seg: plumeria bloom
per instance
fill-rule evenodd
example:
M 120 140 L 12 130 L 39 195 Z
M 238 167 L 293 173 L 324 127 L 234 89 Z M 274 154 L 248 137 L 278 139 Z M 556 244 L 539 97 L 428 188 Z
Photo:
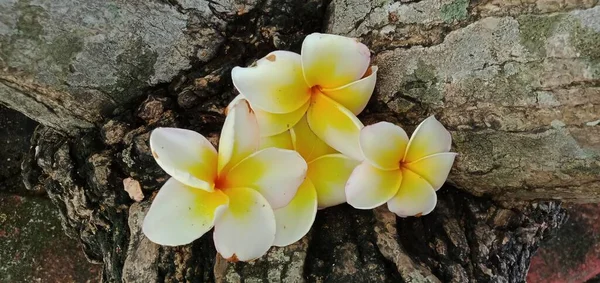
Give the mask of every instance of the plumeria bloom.
M 187 244 L 200 237 L 214 227 L 214 241 L 217 251 L 228 260 L 251 260 L 262 256 L 273 244 L 276 237 L 276 223 L 274 210 L 286 206 L 296 194 L 298 188 L 304 181 L 308 165 L 296 151 L 274 148 L 258 150 L 260 138 L 254 112 L 244 100 L 232 106 L 224 124 L 217 151 L 205 137 L 193 131 L 173 128 L 159 128 L 153 131 L 149 141 L 155 160 L 171 177 L 158 192 L 143 223 L 143 231 L 150 240 L 161 245 L 173 246 Z
M 285 51 L 274 51 L 258 61 L 253 66 L 246 68 L 237 67 L 232 70 L 233 83 L 242 95 L 249 101 L 257 115 L 262 136 L 272 136 L 283 132 L 291 128 L 306 115 L 308 123 L 313 132 L 321 139 L 336 150 L 355 159 L 361 159 L 358 143 L 359 130 L 364 126 L 355 116 L 364 109 L 372 94 L 375 86 L 377 67 L 370 67 L 370 50 L 364 45 L 354 39 L 335 35 L 314 33 L 306 37 L 302 45 L 301 54 Z M 348 140 L 357 142 L 348 143 Z
M 277 233 L 274 244 L 276 246 L 286 246 L 300 240 L 310 229 L 315 219 L 317 210 L 337 205 L 346 202 L 345 185 L 351 173 L 360 162 L 343 155 L 327 145 L 314 134 L 309 127 L 306 118 L 304 116 L 294 127 L 289 130 L 279 134 L 261 138 L 260 149 L 273 147 L 296 150 L 308 163 L 307 177 L 298 190 L 296 195 L 287 206 L 275 210 Z M 230 105 L 236 104 L 238 100 L 244 99 L 238 95 Z
M 402 217 L 426 215 L 434 209 L 437 202 L 436 192 L 445 182 L 457 154 L 449 151 L 451 147 L 451 134 L 432 116 L 425 120 L 418 126 L 410 140 L 403 129 L 393 124 L 386 122 L 381 122 L 365 127 L 361 130 L 359 143 L 365 159 L 352 173 L 346 185 L 346 195 L 348 203 L 357 209 L 371 209 L 387 202 L 389 210 Z

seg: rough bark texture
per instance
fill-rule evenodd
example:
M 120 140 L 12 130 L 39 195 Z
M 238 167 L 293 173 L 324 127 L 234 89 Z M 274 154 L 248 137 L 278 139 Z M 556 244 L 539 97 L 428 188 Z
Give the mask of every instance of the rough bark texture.
M 105 282 L 523 282 L 531 255 L 543 239 L 565 219 L 559 203 L 545 200 L 593 201 L 600 199 L 600 50 L 600 9 L 595 1 L 436 1 L 284 0 L 240 0 L 104 1 L 0 0 L 0 18 L 0 101 L 42 123 L 33 136 L 29 157 L 22 163 L 24 180 L 29 189 L 44 189 L 59 209 L 66 232 L 82 242 L 89 260 L 104 263 Z M 157 246 L 141 235 L 140 224 L 154 194 L 167 177 L 154 162 L 147 143 L 150 131 L 157 126 L 176 126 L 196 130 L 216 142 L 223 120 L 222 109 L 235 95 L 228 72 L 234 65 L 247 65 L 275 49 L 298 51 L 304 36 L 317 30 L 357 37 L 373 49 L 375 63 L 380 67 L 376 92 L 361 119 L 367 124 L 379 119 L 394 122 L 410 130 L 424 117 L 434 114 L 453 132 L 454 150 L 460 154 L 447 186 L 440 191 L 438 207 L 430 216 L 400 220 L 384 210 L 358 211 L 344 205 L 321 211 L 309 236 L 293 246 L 272 249 L 266 257 L 251 263 L 227 263 L 217 256 L 209 234 L 190 245 L 174 248 Z M 146 199 L 135 204 L 123 188 L 123 180 L 130 177 L 140 182 Z
M 0 139 L 2 146 L 0 150 L 0 158 L 2 165 L 0 169 L 0 282 L 95 282 L 101 275 L 101 266 L 92 264 L 86 261 L 81 249 L 81 244 L 64 234 L 59 217 L 59 213 L 54 204 L 38 190 L 32 191 L 26 189 L 21 178 L 20 169 L 23 158 L 27 153 L 29 146 L 29 140 L 37 124 L 19 112 L 0 106 Z
M 387 110 L 388 116 L 397 116 L 401 125 L 412 126 L 427 115 L 435 114 L 452 132 L 454 147 L 460 156 L 450 178 L 453 183 L 477 195 L 489 194 L 498 199 L 527 199 L 550 198 L 580 201 L 594 201 L 600 198 L 600 119 L 600 7 L 594 7 L 598 1 L 524 1 L 520 4 L 503 1 L 421 1 L 405 4 L 400 2 L 378 1 L 359 9 L 360 0 L 335 0 L 330 6 L 329 31 L 361 38 L 376 51 L 375 63 L 380 66 L 376 101 L 381 107 L 375 109 L 380 115 Z

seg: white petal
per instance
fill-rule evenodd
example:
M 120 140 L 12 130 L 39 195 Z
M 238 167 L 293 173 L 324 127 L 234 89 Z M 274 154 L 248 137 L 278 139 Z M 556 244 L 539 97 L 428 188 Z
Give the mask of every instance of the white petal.
M 289 113 L 303 106 L 308 100 L 310 96 L 310 88 L 304 80 L 302 70 L 300 55 L 292 52 L 284 51 L 273 51 L 263 58 L 257 61 L 256 66 L 244 68 L 236 67 L 232 70 L 232 79 L 235 86 L 251 103 L 253 107 L 256 107 L 268 112 L 281 114 L 285 113 Z
M 357 160 L 364 160 L 359 144 L 360 131 L 364 126 L 355 115 L 347 109 L 323 94 L 319 93 L 314 95 L 307 113 L 307 120 L 311 130 L 322 140 L 328 145 L 347 156 Z
M 245 158 L 253 153 L 258 149 L 260 138 L 258 126 L 255 115 L 246 99 L 240 99 L 230 107 L 224 123 L 219 142 L 218 163 L 219 176 L 226 174 L 228 170 Z
M 373 93 L 376 82 L 376 75 L 378 68 L 374 66 L 367 71 L 367 75 L 361 79 L 344 86 L 334 89 L 322 89 L 322 92 L 351 111 L 356 115 L 360 114 L 365 108 Z
M 307 121 L 306 117 L 303 117 L 290 131 L 293 147 L 308 163 L 315 159 L 326 154 L 337 153 L 337 151 L 329 146 L 322 140 L 318 137 L 315 134 L 310 128 Z
M 247 100 L 242 94 L 238 94 L 227 106 L 224 110 L 224 114 L 227 115 L 228 115 L 231 110 L 236 104 L 242 100 Z
M 447 152 L 451 149 L 451 135 L 440 122 L 436 120 L 434 116 L 431 116 L 424 120 L 417 128 L 410 139 L 404 159 L 404 161 L 408 163 L 433 154 Z
M 299 188 L 295 196 L 287 206 L 274 210 L 275 214 L 277 227 L 274 245 L 282 247 L 292 244 L 299 240 L 308 233 L 315 219 L 317 210 L 317 194 L 312 183 L 307 178 Z
M 444 184 L 452 167 L 455 158 L 457 154 L 455 153 L 439 153 L 425 157 L 413 162 L 404 164 L 405 167 L 427 180 L 432 187 L 437 191 Z
M 295 195 L 298 188 L 305 178 L 307 169 L 307 165 L 303 158 L 295 151 L 276 148 L 268 148 L 259 151 L 243 160 L 229 171 L 222 184 L 224 188 L 243 187 L 253 188 L 262 194 L 269 202 L 274 209 L 276 209 L 287 205 Z
M 227 206 L 228 202 L 227 196 L 218 190 L 211 192 L 200 190 L 186 186 L 173 178 L 170 178 L 159 191 L 154 200 L 143 222 L 143 232 L 151 241 L 161 245 L 174 246 L 187 244 L 200 237 L 207 232 L 213 227 L 216 211 Z
M 437 201 L 437 196 L 435 191 L 431 185 L 423 178 L 410 170 L 402 169 L 402 183 L 396 195 L 392 199 L 388 201 L 388 209 L 393 212 L 402 217 L 409 216 L 414 216 L 427 215 L 435 208 Z
M 156 161 L 165 172 L 184 184 L 209 191 L 213 190 L 214 184 L 217 174 L 217 153 L 212 144 L 203 136 L 193 131 L 184 129 L 174 128 L 158 128 L 152 131 L 150 138 L 150 145 L 152 153 Z
M 307 36 L 303 42 L 301 52 L 303 69 L 306 80 L 311 87 L 317 85 L 323 88 L 336 88 L 348 84 L 361 78 L 367 70 L 370 60 L 370 51 L 366 46 L 355 39 L 331 34 L 326 34 L 314 33 Z
M 366 160 L 370 162 L 373 165 L 382 169 L 389 170 L 398 169 L 403 158 L 408 142 L 408 136 L 402 128 L 389 122 L 381 122 L 367 126 L 361 130 L 360 137 L 360 146 Z
M 318 205 L 320 209 L 337 205 L 346 202 L 345 187 L 347 180 L 354 169 L 360 162 L 340 154 L 328 154 L 315 159 L 308 164 L 308 170 L 307 177 L 314 185 L 317 192 L 318 201 Z
M 290 131 L 286 131 L 284 132 L 276 135 L 261 137 L 260 142 L 260 146 L 259 148 L 260 150 L 272 147 L 276 147 L 277 148 L 293 150 L 294 148 L 292 139 Z
M 283 114 L 277 114 L 268 112 L 256 107 L 254 107 L 250 104 L 251 108 L 255 114 L 261 137 L 267 137 L 280 134 L 294 127 L 304 116 L 309 106 L 309 100 L 303 106 L 291 112 Z M 241 100 L 247 100 L 244 96 L 240 94 L 233 99 L 225 109 L 225 114 L 227 115 L 234 105 Z
M 348 203 L 354 207 L 360 209 L 371 209 L 377 207 L 391 199 L 397 192 L 402 180 L 402 174 L 400 170 L 382 170 L 373 166 L 366 161 L 357 166 L 350 176 L 346 185 L 345 190 Z
M 290 129 L 295 125 L 302 119 L 306 112 L 309 106 L 308 100 L 304 105 L 297 109 L 291 112 L 283 114 L 277 114 L 271 113 L 255 108 L 254 109 L 257 119 L 261 137 L 268 136 L 279 134 L 286 131 Z
M 276 226 L 275 215 L 267 200 L 261 194 L 254 190 L 249 188 L 231 188 L 223 191 L 229 198 L 229 207 L 218 216 L 215 222 L 215 228 L 213 237 L 217 251 L 225 258 L 231 261 L 247 261 L 258 258 L 265 254 L 273 244 L 275 238 Z

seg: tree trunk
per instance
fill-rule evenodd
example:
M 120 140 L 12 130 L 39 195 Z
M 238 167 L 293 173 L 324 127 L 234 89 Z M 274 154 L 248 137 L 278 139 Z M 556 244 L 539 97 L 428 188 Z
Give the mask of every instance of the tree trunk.
M 427 0 L 419 1 L 305 0 L 254 0 L 86 1 L 46 0 L 30 1 L 0 0 L 0 55 L 0 101 L 43 124 L 35 131 L 27 160 L 23 161 L 23 178 L 29 189 L 46 191 L 60 211 L 65 232 L 82 242 L 87 258 L 104 265 L 103 280 L 111 282 L 523 282 L 533 253 L 543 239 L 566 219 L 559 200 L 583 202 L 600 200 L 600 50 L 600 9 L 595 1 L 523 1 L 516 3 L 499 1 Z M 229 72 L 234 65 L 247 65 L 275 49 L 297 51 L 306 34 L 318 31 L 357 37 L 372 49 L 374 64 L 379 66 L 377 89 L 361 119 L 367 124 L 380 119 L 393 122 L 410 130 L 426 116 L 435 114 L 451 131 L 458 158 L 447 185 L 438 192 L 439 204 L 432 214 L 417 218 L 399 219 L 383 208 L 365 212 L 342 205 L 320 211 L 309 235 L 293 246 L 272 249 L 267 256 L 251 263 L 228 263 L 217 255 L 209 234 L 189 245 L 175 248 L 156 246 L 142 235 L 140 225 L 153 197 L 167 176 L 154 162 L 147 143 L 150 131 L 157 126 L 173 126 L 193 129 L 216 141 L 224 118 L 222 110 L 235 95 Z M 131 200 L 122 183 L 128 177 L 140 182 L 145 199 L 138 203 Z

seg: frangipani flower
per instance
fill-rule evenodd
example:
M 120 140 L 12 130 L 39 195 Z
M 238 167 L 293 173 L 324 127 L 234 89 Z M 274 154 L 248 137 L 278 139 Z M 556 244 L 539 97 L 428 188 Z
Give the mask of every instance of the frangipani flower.
M 354 39 L 335 35 L 314 33 L 305 38 L 300 55 L 292 52 L 284 51 L 274 51 L 256 62 L 256 65 L 246 68 L 237 67 L 232 70 L 233 83 L 243 96 L 249 101 L 256 112 L 262 136 L 272 136 L 283 132 L 293 127 L 305 114 L 311 129 L 319 138 L 338 151 L 354 159 L 361 160 L 358 139 L 359 132 L 363 125 L 355 116 L 364 109 L 371 96 L 375 86 L 377 67 L 369 67 L 370 59 L 370 51 L 366 46 Z M 348 139 L 357 142 L 348 143 Z
M 317 137 L 310 129 L 305 118 L 302 118 L 292 129 L 277 135 L 261 138 L 261 148 L 274 147 L 296 150 L 308 163 L 307 177 L 290 203 L 286 206 L 275 210 L 277 228 L 278 232 L 275 241 L 275 246 L 285 246 L 300 240 L 310 229 L 316 216 L 317 208 L 321 209 L 346 202 L 345 185 L 352 171 L 360 162 L 338 153 Z
M 160 189 L 143 223 L 143 231 L 150 240 L 158 244 L 171 246 L 187 244 L 200 237 L 214 227 L 214 240 L 217 251 L 226 259 L 247 261 L 260 257 L 272 246 L 276 237 L 276 225 L 274 209 L 286 206 L 296 194 L 298 188 L 305 178 L 308 165 L 297 152 L 285 149 L 269 148 L 257 151 L 260 139 L 256 119 L 252 110 L 244 100 L 232 106 L 224 124 L 219 143 L 218 153 L 208 140 L 200 134 L 188 130 L 172 128 L 159 128 L 153 131 L 149 141 L 156 162 L 172 177 Z
M 355 208 L 370 209 L 387 202 L 389 210 L 402 217 L 428 214 L 434 209 L 437 202 L 436 191 L 444 184 L 457 154 L 449 152 L 451 145 L 451 134 L 432 116 L 422 122 L 415 131 L 410 141 L 402 128 L 387 122 L 380 122 L 363 128 L 360 133 L 360 147 L 364 155 L 365 159 L 352 173 L 346 185 L 347 202 Z

